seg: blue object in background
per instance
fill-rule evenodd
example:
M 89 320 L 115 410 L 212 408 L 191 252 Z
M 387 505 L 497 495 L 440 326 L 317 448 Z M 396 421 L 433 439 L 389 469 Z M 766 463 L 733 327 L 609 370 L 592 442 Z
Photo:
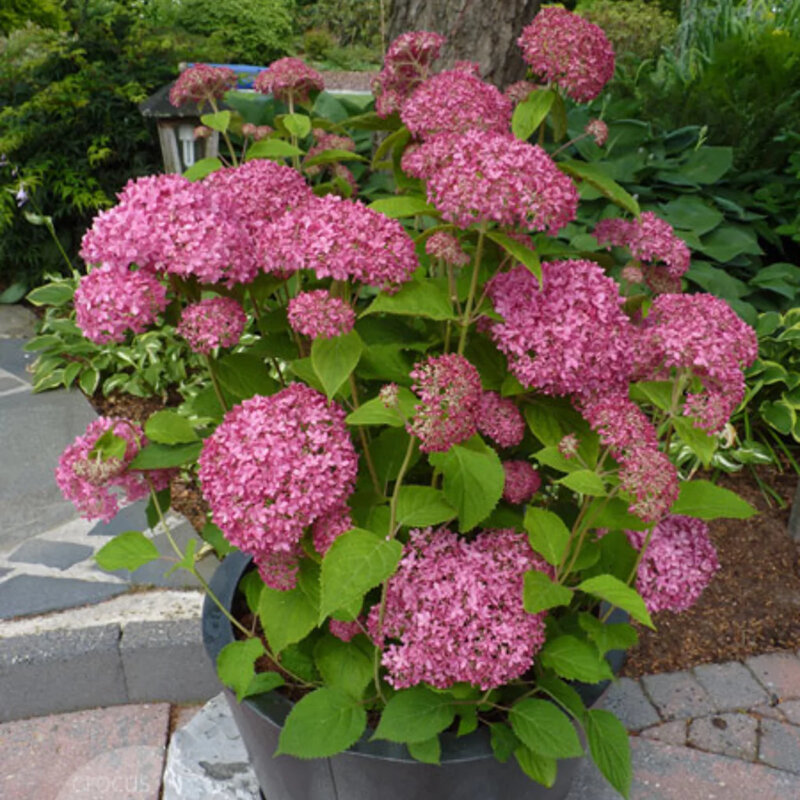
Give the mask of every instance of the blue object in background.
M 237 74 L 237 84 L 238 88 L 252 89 L 254 80 L 256 76 L 268 67 L 245 64 L 231 64 L 204 62 L 193 62 L 188 64 L 189 67 L 195 66 L 199 63 L 204 63 L 213 67 L 226 67 L 231 69 Z

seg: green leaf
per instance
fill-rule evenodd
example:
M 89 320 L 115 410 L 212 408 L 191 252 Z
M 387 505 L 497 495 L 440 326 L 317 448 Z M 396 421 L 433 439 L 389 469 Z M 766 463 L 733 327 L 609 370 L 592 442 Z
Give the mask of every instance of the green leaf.
M 588 711 L 585 720 L 585 729 L 591 755 L 601 772 L 611 785 L 625 797 L 629 797 L 632 778 L 632 772 L 630 746 L 627 732 L 621 722 L 609 711 L 593 709 Z
M 682 195 L 662 206 L 662 217 L 675 228 L 689 230 L 700 236 L 710 231 L 719 225 L 724 220 L 724 215 L 717 209 L 710 206 L 702 199 L 695 195 Z
M 218 112 L 201 115 L 200 119 L 202 124 L 218 132 L 223 132 L 227 131 L 231 120 L 231 112 L 228 110 L 223 110 Z
M 631 399 L 641 402 L 647 402 L 664 411 L 670 411 L 672 404 L 672 394 L 673 386 L 671 382 L 667 381 L 643 381 L 631 385 L 630 392 Z
M 397 541 L 388 541 L 370 531 L 354 528 L 336 539 L 323 559 L 321 573 L 321 598 L 319 620 L 323 620 L 325 616 L 360 598 L 370 589 L 379 584 L 391 575 L 396 568 L 402 553 L 402 545 Z
M 647 524 L 628 511 L 628 503 L 618 498 L 610 499 L 596 499 L 590 504 L 586 517 L 590 522 L 592 528 L 607 528 L 613 530 L 646 530 Z
M 277 139 L 263 139 L 249 146 L 246 156 L 247 161 L 257 158 L 269 158 L 273 159 L 282 158 L 286 158 L 303 155 L 304 151 L 288 142 Z
M 262 359 L 246 353 L 236 353 L 225 356 L 214 363 L 214 368 L 219 382 L 224 390 L 228 393 L 238 402 L 257 395 L 271 395 L 279 389 L 277 382 L 271 378 Z
M 289 133 L 300 139 L 304 138 L 311 132 L 312 126 L 310 118 L 304 114 L 293 113 L 291 114 L 286 114 L 280 117 L 280 121 Z
M 638 643 L 638 632 L 628 623 L 603 623 L 596 617 L 588 613 L 581 613 L 579 617 L 579 623 L 582 628 L 596 645 L 601 654 L 605 655 L 610 650 L 627 650 Z
M 165 469 L 183 466 L 196 461 L 202 448 L 202 442 L 170 446 L 155 443 L 144 446 L 129 464 L 129 469 L 142 470 Z
M 429 462 L 443 473 L 443 489 L 445 497 L 458 513 L 460 529 L 462 533 L 469 531 L 488 516 L 501 498 L 505 482 L 505 473 L 499 457 L 495 450 L 484 443 L 478 436 L 464 442 L 453 446 L 445 453 L 430 453 Z
M 719 440 L 716 435 L 710 434 L 694 425 L 692 418 L 674 417 L 672 421 L 676 431 L 680 438 L 700 459 L 704 467 L 708 468 L 719 445 Z
M 598 164 L 571 160 L 556 163 L 559 169 L 568 175 L 578 178 L 588 183 L 610 200 L 636 216 L 640 215 L 640 209 L 637 201 L 615 181 L 606 174 Z
M 400 742 L 424 742 L 444 730 L 453 722 L 455 715 L 450 698 L 421 686 L 417 686 L 397 692 L 388 702 L 384 710 L 377 728 L 372 738 Z
M 573 590 L 552 581 L 549 576 L 536 570 L 532 570 L 525 573 L 524 579 L 523 600 L 524 607 L 527 612 L 533 614 L 555 607 L 569 605 L 573 596 Z
M 705 146 L 700 149 L 692 151 L 686 161 L 679 167 L 677 175 L 681 178 L 672 182 L 680 183 L 703 184 L 713 184 L 718 182 L 731 168 L 733 164 L 733 147 L 717 147 Z M 658 178 L 663 177 L 660 172 Z
M 408 742 L 407 745 L 409 752 L 414 759 L 423 763 L 434 764 L 439 764 L 441 756 L 441 746 L 438 734 L 437 735 L 421 742 Z
M 576 588 L 587 593 L 605 600 L 612 605 L 627 611 L 634 619 L 651 628 L 655 628 L 651 618 L 640 595 L 633 589 L 612 575 L 605 574 L 590 578 L 580 583 Z
M 401 525 L 423 527 L 437 524 L 451 520 L 456 516 L 456 511 L 446 500 L 444 494 L 439 490 L 428 486 L 402 485 L 397 494 L 397 523 Z
M 794 428 L 797 418 L 795 409 L 789 404 L 782 400 L 776 401 L 764 401 L 759 407 L 759 413 L 768 424 L 779 432 L 785 435 L 789 435 Z
M 216 157 L 201 158 L 183 172 L 183 177 L 190 181 L 195 182 L 201 180 L 210 174 L 222 168 L 223 165 L 220 159 Z
M 320 639 L 315 646 L 314 651 L 315 662 L 326 685 L 338 688 L 357 699 L 362 697 L 365 689 L 373 679 L 373 662 L 360 647 L 352 642 L 345 642 L 329 634 Z
M 59 307 L 64 305 L 72 300 L 74 295 L 74 289 L 68 282 L 61 282 L 59 283 L 51 283 L 34 289 L 26 295 L 26 299 L 32 304 L 36 306 L 50 305 L 49 306 Z
M 579 693 L 570 685 L 554 675 L 548 675 L 537 678 L 537 686 L 555 700 L 564 710 L 569 712 L 575 719 L 582 720 L 585 712 L 585 704 Z
M 704 237 L 698 246 L 701 251 L 713 259 L 722 263 L 729 262 L 741 254 L 758 255 L 763 253 L 754 231 L 744 227 L 728 224 L 720 226 Z
M 529 139 L 536 131 L 545 119 L 553 104 L 556 94 L 551 90 L 541 89 L 531 93 L 527 99 L 519 103 L 514 110 L 512 118 L 512 133 L 516 138 L 524 141 Z
M 581 494 L 599 497 L 606 495 L 606 489 L 602 479 L 596 472 L 584 469 L 580 469 L 570 473 L 559 479 L 555 482 L 565 485 L 568 488 Z
M 694 480 L 681 483 L 679 495 L 671 510 L 671 514 L 680 514 L 707 520 L 720 518 L 739 519 L 746 519 L 757 513 L 756 509 L 733 492 L 722 487 L 717 486 L 706 480 Z
M 559 142 L 566 136 L 568 124 L 566 106 L 563 99 L 560 94 L 556 94 L 549 119 L 552 127 L 554 141 Z
M 321 152 L 303 161 L 303 169 L 322 164 L 354 160 L 365 162 L 369 160 L 364 157 L 351 151 L 337 149 L 330 149 Z
M 542 275 L 540 259 L 537 253 L 531 248 L 524 245 L 512 238 L 502 233 L 495 231 L 490 231 L 486 234 L 489 239 L 495 242 L 519 262 L 523 264 L 530 272 L 536 276 L 541 286 Z
M 97 388 L 100 378 L 100 374 L 98 370 L 92 367 L 82 372 L 78 380 L 79 388 L 88 396 L 93 395 Z
M 258 609 L 258 614 L 271 649 L 277 654 L 289 645 L 301 641 L 317 625 L 317 610 L 306 595 L 299 587 L 286 591 L 277 590 L 265 585 L 261 592 Z
M 613 674 L 608 664 L 599 654 L 595 647 L 587 642 L 570 635 L 561 635 L 547 642 L 539 653 L 539 660 L 543 667 L 552 669 L 556 674 L 568 680 L 577 680 L 589 683 L 596 683 L 605 679 L 613 679 Z
M 503 723 L 490 723 L 490 738 L 492 749 L 496 759 L 501 763 L 507 762 L 510 757 L 521 744 L 521 742 L 513 732 L 509 726 Z
M 268 693 L 285 684 L 284 678 L 279 673 L 271 671 L 256 673 L 253 677 L 245 690 L 241 695 L 242 699 L 248 697 L 255 695 Z
M 409 435 L 404 428 L 387 428 L 370 442 L 370 450 L 375 468 L 380 484 L 385 487 L 386 483 L 396 479 L 409 442 Z M 415 440 L 415 447 L 410 467 L 419 461 L 420 455 L 418 445 L 418 440 Z
M 238 590 L 243 594 L 248 608 L 252 613 L 257 614 L 260 602 L 261 593 L 264 587 L 264 584 L 259 575 L 256 569 L 247 572 L 239 582 Z
M 557 759 L 540 755 L 524 745 L 515 749 L 514 754 L 520 767 L 531 779 L 544 786 L 549 788 L 554 785 L 557 775 Z
M 327 757 L 347 749 L 359 739 L 366 727 L 367 719 L 366 711 L 356 700 L 340 689 L 324 687 L 313 691 L 297 702 L 287 717 L 282 730 L 276 755 L 285 754 L 305 759 Z
M 243 699 L 255 676 L 255 663 L 265 652 L 262 642 L 257 638 L 253 637 L 245 640 L 231 642 L 222 649 L 217 658 L 217 671 L 221 682 L 235 691 L 239 702 Z
M 356 331 L 353 330 L 346 334 L 328 339 L 322 338 L 313 339 L 311 350 L 311 363 L 324 389 L 328 399 L 332 399 L 356 367 L 364 347 L 362 340 Z
M 525 529 L 528 533 L 529 542 L 534 550 L 542 555 L 549 564 L 556 566 L 560 564 L 563 558 L 570 539 L 570 532 L 561 518 L 553 512 L 538 507 L 529 507 L 526 512 L 524 522 Z
M 362 316 L 382 312 L 386 313 L 426 318 L 440 321 L 456 319 L 452 305 L 445 283 L 431 279 L 415 279 L 402 285 L 398 292 L 391 295 L 381 292 L 364 312 Z
M 161 410 L 150 416 L 145 425 L 145 435 L 154 442 L 168 445 L 190 443 L 198 441 L 198 436 L 189 422 L 186 418 L 171 410 Z
M 433 207 L 429 205 L 425 197 L 418 195 L 402 195 L 377 199 L 367 207 L 390 218 L 401 218 L 421 215 L 438 216 L 439 212 Z
M 109 427 L 97 439 L 90 453 L 91 458 L 99 455 L 103 462 L 112 459 L 123 459 L 127 449 L 127 441 L 122 437 L 115 433 L 113 427 Z
M 207 522 L 204 526 L 201 535 L 204 541 L 211 545 L 218 557 L 222 558 L 233 550 L 234 548 L 224 536 L 220 528 L 211 522 Z
M 402 427 L 405 423 L 397 410 L 393 408 L 387 408 L 378 396 L 364 403 L 346 417 L 346 423 L 350 425 L 388 425 L 394 427 Z M 398 392 L 399 407 L 406 417 L 413 415 L 413 408 L 418 401 L 411 391 L 404 387 L 399 387 Z
M 152 541 L 139 531 L 129 531 L 120 534 L 104 545 L 95 555 L 95 559 L 99 567 L 106 571 L 113 571 L 124 569 L 132 572 L 144 565 L 158 559 L 160 555 L 158 550 Z
M 523 744 L 539 755 L 554 759 L 583 756 L 583 751 L 577 733 L 571 721 L 559 707 L 545 700 L 530 698 L 526 698 L 514 704 L 509 713 L 509 718 L 513 731 Z

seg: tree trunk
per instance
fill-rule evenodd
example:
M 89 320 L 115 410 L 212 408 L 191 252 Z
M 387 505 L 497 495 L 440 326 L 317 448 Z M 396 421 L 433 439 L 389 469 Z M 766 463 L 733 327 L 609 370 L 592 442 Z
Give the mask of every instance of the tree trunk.
M 436 69 L 449 68 L 458 60 L 479 61 L 482 78 L 502 88 L 524 77 L 526 68 L 516 41 L 523 27 L 531 22 L 542 0 L 393 0 L 388 25 L 388 42 L 404 32 L 418 30 L 433 31 L 446 36 L 448 40 L 436 65 Z

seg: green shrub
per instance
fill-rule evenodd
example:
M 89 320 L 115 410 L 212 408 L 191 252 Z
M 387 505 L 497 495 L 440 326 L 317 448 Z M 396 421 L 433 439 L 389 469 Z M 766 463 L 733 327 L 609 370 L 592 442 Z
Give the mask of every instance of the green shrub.
M 303 51 L 308 59 L 314 61 L 320 61 L 324 59 L 331 48 L 335 46 L 335 41 L 332 35 L 328 31 L 318 28 L 313 28 L 306 31 L 303 35 Z
M 374 48 L 380 47 L 381 33 L 381 0 L 317 0 L 317 2 L 303 6 L 301 17 L 307 26 L 323 28 L 331 32 L 341 46 L 358 45 Z
M 29 23 L 39 26 L 57 29 L 67 28 L 67 19 L 61 3 L 57 0 L 4 0 L 0 7 L 0 35 L 7 35 L 13 31 L 24 26 Z

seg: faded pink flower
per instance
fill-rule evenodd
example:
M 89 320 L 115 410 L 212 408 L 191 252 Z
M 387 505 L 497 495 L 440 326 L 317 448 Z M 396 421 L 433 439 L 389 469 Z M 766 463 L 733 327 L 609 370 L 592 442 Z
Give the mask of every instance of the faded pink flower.
M 321 555 L 325 555 L 330 547 L 337 538 L 354 527 L 353 521 L 348 507 L 343 504 L 326 512 L 318 517 L 312 525 L 312 538 L 315 550 Z
M 274 129 L 268 125 L 263 125 L 257 126 L 251 123 L 244 123 L 242 126 L 242 135 L 251 137 L 256 141 L 266 138 L 269 134 L 273 133 Z
M 362 632 L 362 626 L 360 622 L 356 620 L 348 622 L 330 619 L 328 624 L 330 633 L 342 641 L 349 642 L 357 635 Z
M 539 85 L 527 80 L 521 80 L 511 84 L 504 90 L 504 94 L 515 106 L 528 98 L 531 92 L 539 90 L 541 87 Z
M 539 489 L 541 485 L 541 479 L 538 473 L 528 461 L 518 460 L 510 460 L 502 462 L 505 473 L 505 482 L 502 497 L 511 504 L 522 504 L 527 502 Z
M 452 234 L 446 231 L 440 231 L 433 234 L 426 240 L 425 247 L 426 252 L 430 257 L 440 259 L 445 263 L 457 267 L 462 267 L 470 264 L 470 257 L 462 248 L 458 238 Z
M 593 137 L 597 145 L 602 147 L 606 143 L 608 136 L 608 128 L 605 122 L 599 119 L 591 119 L 585 128 L 585 133 Z
M 231 347 L 237 344 L 247 323 L 247 316 L 238 302 L 229 297 L 213 297 L 196 302 L 184 308 L 176 332 L 186 339 L 193 351 L 207 356 L 218 347 Z
M 558 84 L 569 95 L 578 102 L 587 102 L 597 96 L 608 81 L 613 77 L 615 62 L 613 48 L 602 29 L 578 15 L 558 6 L 542 7 L 530 24 L 524 28 L 518 41 L 523 53 L 523 58 L 530 66 L 533 72 L 544 82 Z
M 296 587 L 299 568 L 299 559 L 303 554 L 302 548 L 298 544 L 290 551 L 261 550 L 254 554 L 253 560 L 265 585 L 280 591 L 288 591 Z
M 332 168 L 333 164 L 339 164 L 339 162 L 330 162 L 326 164 L 313 164 L 307 167 L 307 162 L 319 154 L 332 150 L 338 150 L 354 152 L 356 145 L 354 140 L 348 136 L 331 133 L 321 129 L 314 129 L 315 144 L 311 147 L 303 158 L 302 169 L 309 177 L 314 177 Z
M 213 130 L 207 126 L 203 125 L 195 127 L 193 131 L 193 139 L 202 139 L 209 138 L 213 134 Z
M 320 338 L 333 338 L 347 333 L 352 330 L 355 323 L 355 313 L 349 305 L 339 298 L 333 297 L 324 289 L 302 292 L 290 301 L 287 308 L 289 325 L 294 330 L 313 339 Z
M 522 415 L 514 401 L 509 398 L 504 398 L 496 392 L 488 391 L 483 393 L 480 400 L 476 418 L 478 430 L 502 447 L 514 447 L 522 441 L 525 431 L 525 422 Z
M 286 57 L 273 62 L 268 68 L 257 75 L 253 84 L 255 91 L 265 94 L 273 94 L 276 99 L 291 104 L 295 102 L 307 105 L 310 101 L 310 93 L 314 91 L 322 91 L 324 87 L 324 80 L 322 75 L 300 59 L 290 57 Z
M 227 91 L 236 87 L 237 83 L 237 77 L 233 70 L 227 67 L 216 67 L 205 64 L 198 64 L 184 70 L 176 81 L 169 94 L 170 103 L 177 108 L 191 100 L 201 106 L 205 102 L 221 99 Z

